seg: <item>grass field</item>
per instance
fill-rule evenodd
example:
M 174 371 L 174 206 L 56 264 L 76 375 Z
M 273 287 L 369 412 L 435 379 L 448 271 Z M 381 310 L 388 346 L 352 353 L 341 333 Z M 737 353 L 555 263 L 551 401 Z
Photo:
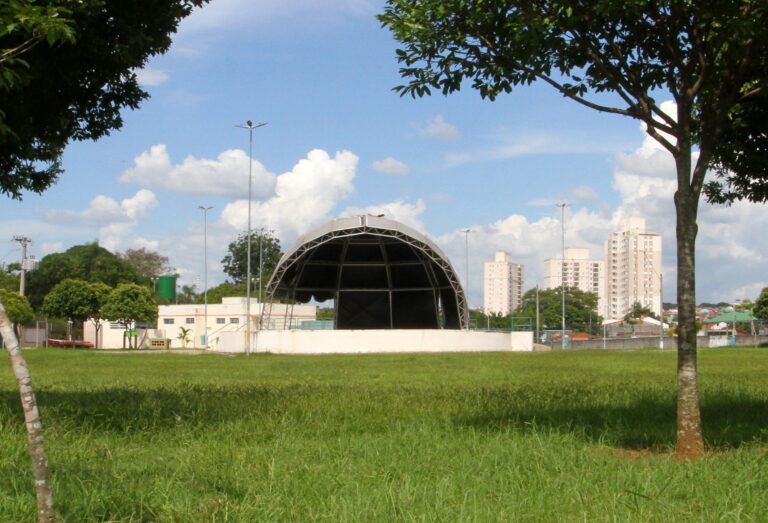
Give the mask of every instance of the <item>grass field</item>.
M 528 521 L 768 521 L 768 349 L 701 349 L 700 382 L 708 456 L 692 463 L 678 463 L 668 452 L 674 445 L 674 398 L 675 352 L 654 350 L 524 353 L 324 356 L 240 356 L 160 354 L 116 354 L 58 349 L 25 351 L 41 405 L 58 513 L 64 521 Z M 35 502 L 17 392 L 7 363 L 0 373 L 0 521 L 34 521 Z

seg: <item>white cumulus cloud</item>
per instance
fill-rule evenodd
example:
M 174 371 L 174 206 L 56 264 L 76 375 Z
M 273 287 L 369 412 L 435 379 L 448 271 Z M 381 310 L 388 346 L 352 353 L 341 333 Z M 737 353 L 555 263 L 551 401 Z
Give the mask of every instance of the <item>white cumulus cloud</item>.
M 273 230 L 283 240 L 293 238 L 329 219 L 329 214 L 338 203 L 350 195 L 354 189 L 352 181 L 355 177 L 358 157 L 350 151 L 339 151 L 332 157 L 325 151 L 317 149 L 309 152 L 306 158 L 299 161 L 290 171 L 277 176 L 274 195 L 262 202 L 252 203 L 252 227 Z M 247 226 L 248 200 L 239 200 L 227 205 L 221 215 L 222 221 L 239 230 L 244 230 Z
M 404 163 L 391 157 L 387 157 L 384 160 L 372 162 L 372 167 L 377 171 L 388 174 L 401 175 L 409 174 L 410 170 L 407 164 Z
M 114 251 L 123 246 L 136 248 L 141 247 L 149 248 L 157 244 L 143 239 L 133 236 L 133 228 L 140 220 L 146 220 L 150 218 L 150 210 L 158 206 L 158 202 L 154 193 L 145 189 L 141 189 L 132 197 L 123 199 L 120 203 L 108 196 L 100 195 L 93 198 L 90 202 L 88 208 L 81 211 L 67 210 L 51 210 L 46 213 L 45 218 L 50 223 L 70 223 L 76 225 L 90 227 L 98 227 L 99 244 L 108 249 Z
M 436 117 L 427 123 L 426 127 L 420 128 L 418 133 L 424 136 L 433 137 L 445 141 L 456 141 L 459 137 L 459 132 L 456 126 L 445 121 L 443 115 L 437 115 Z
M 163 83 L 169 79 L 170 77 L 165 71 L 148 68 L 140 69 L 134 71 L 140 84 L 144 86 L 155 86 Z
M 181 164 L 173 165 L 165 145 L 159 144 L 152 146 L 149 150 L 142 153 L 134 159 L 135 166 L 125 171 L 120 178 L 121 182 L 132 183 L 184 193 L 221 196 L 235 198 L 247 198 L 248 190 L 248 171 L 249 161 L 248 156 L 244 151 L 235 149 L 222 152 L 215 160 L 187 156 Z M 274 194 L 276 176 L 266 170 L 262 164 L 254 160 L 252 164 L 252 178 L 253 198 L 264 199 Z
M 401 200 L 364 207 L 347 207 L 340 215 L 340 217 L 368 214 L 375 215 L 384 215 L 384 217 L 395 220 L 410 226 L 418 230 L 424 230 L 424 225 L 420 219 L 420 217 L 427 208 L 423 199 L 419 199 L 413 204 Z
M 157 199 L 153 192 L 145 189 L 141 189 L 133 197 L 125 199 L 121 202 L 121 207 L 127 217 L 128 217 L 132 220 L 139 220 L 149 218 L 149 210 L 157 206 Z
M 91 200 L 88 207 L 82 211 L 66 210 L 50 210 L 46 212 L 46 220 L 53 223 L 64 222 L 69 222 L 81 225 L 94 226 L 104 225 L 109 223 L 128 222 L 148 218 L 149 210 L 157 206 L 157 199 L 152 191 L 141 189 L 133 197 L 125 199 L 120 203 L 108 196 L 98 195 Z

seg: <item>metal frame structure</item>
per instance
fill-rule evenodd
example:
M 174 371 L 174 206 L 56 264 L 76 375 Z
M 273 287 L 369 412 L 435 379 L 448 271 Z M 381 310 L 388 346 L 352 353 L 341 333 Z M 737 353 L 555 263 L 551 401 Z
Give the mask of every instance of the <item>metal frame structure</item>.
M 320 301 L 331 298 L 335 300 L 338 321 L 340 293 L 361 292 L 388 292 L 388 298 L 390 329 L 394 326 L 396 312 L 393 307 L 395 293 L 432 293 L 436 319 L 440 303 L 455 309 L 457 317 L 449 320 L 446 315 L 446 327 L 464 329 L 468 327 L 468 309 L 465 295 L 459 278 L 446 256 L 431 240 L 417 231 L 403 224 L 380 216 L 361 215 L 334 220 L 303 236 L 280 260 L 267 286 L 267 310 L 260 318 L 260 328 L 265 328 L 264 318 L 271 315 L 271 301 L 278 299 L 293 303 L 297 301 L 305 303 L 314 298 Z M 343 288 L 341 282 L 343 270 L 348 267 L 361 270 L 384 270 L 386 274 L 386 286 L 373 288 Z M 426 272 L 428 284 L 411 287 L 398 287 L 393 284 L 392 268 L 397 265 L 422 265 Z M 329 273 L 335 270 L 336 281 L 317 287 L 298 287 L 306 266 L 317 267 L 322 265 L 329 266 Z M 350 245 L 374 248 L 378 245 L 381 255 L 381 261 L 365 261 L 358 263 L 346 261 L 347 250 Z M 403 243 L 413 250 L 417 260 L 399 261 L 388 259 L 387 246 Z M 339 260 L 319 262 L 311 260 L 315 250 L 329 244 L 340 246 Z M 454 302 L 447 305 L 446 300 Z M 292 318 L 286 318 L 289 324 Z

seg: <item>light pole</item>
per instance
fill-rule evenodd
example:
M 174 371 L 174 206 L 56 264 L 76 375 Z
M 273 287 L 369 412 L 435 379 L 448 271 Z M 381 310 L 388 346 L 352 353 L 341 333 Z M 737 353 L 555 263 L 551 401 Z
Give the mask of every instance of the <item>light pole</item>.
M 566 203 L 556 204 L 561 210 L 561 249 L 562 253 L 561 276 L 562 315 L 562 324 L 561 347 L 564 350 L 566 346 L 565 330 L 566 326 L 565 307 L 565 295 L 566 291 L 565 280 L 565 221 L 564 217 L 565 209 L 570 205 Z
M 469 280 L 469 245 L 468 241 L 469 235 L 472 231 L 469 229 L 465 229 L 460 231 L 465 234 L 465 276 L 466 288 L 465 292 L 467 312 L 468 316 L 470 311 L 469 294 L 469 287 L 470 289 Z M 467 324 L 467 329 L 469 329 L 469 321 Z
M 536 290 L 535 299 L 536 297 L 536 331 L 535 335 L 536 343 L 541 343 L 540 334 L 539 335 L 540 329 L 540 315 L 539 306 L 540 308 L 539 301 L 539 285 L 537 284 L 535 288 Z
M 663 319 L 664 321 L 663 313 L 664 309 L 663 300 L 663 277 L 662 273 L 658 273 L 660 284 L 660 342 L 659 346 L 660 350 L 664 350 L 664 343 L 663 339 L 664 335 L 664 326 Z
M 261 327 L 261 318 L 262 318 L 264 309 L 263 304 L 263 288 L 262 284 L 263 268 L 263 241 L 265 232 L 263 228 L 261 228 L 259 238 L 259 293 L 258 297 L 259 303 L 259 317 L 260 321 L 259 324 Z
M 207 309 L 208 305 L 207 292 L 208 288 L 207 275 L 207 212 L 214 208 L 211 206 L 203 206 L 201 205 L 197 207 L 203 211 L 204 217 L 204 342 L 205 348 L 209 348 L 208 337 L 208 318 Z
M 267 125 L 266 123 L 259 123 L 255 124 L 249 119 L 245 125 L 237 125 L 236 127 L 249 130 L 249 158 L 248 191 L 247 239 L 247 264 L 246 287 L 246 325 L 247 333 L 246 356 L 249 356 L 251 351 L 251 318 L 250 314 L 251 288 L 251 214 L 252 192 L 252 130 Z

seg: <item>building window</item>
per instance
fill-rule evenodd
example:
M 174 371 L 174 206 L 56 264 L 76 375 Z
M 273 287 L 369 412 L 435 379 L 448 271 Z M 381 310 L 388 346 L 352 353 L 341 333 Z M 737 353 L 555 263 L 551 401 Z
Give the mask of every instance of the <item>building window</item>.
M 193 317 L 188 317 L 185 319 L 185 323 L 188 324 L 194 324 L 195 322 L 195 318 Z
M 224 324 L 225 322 L 225 318 L 216 318 L 216 323 L 219 324 Z
M 235 324 L 239 323 L 239 318 L 235 317 L 231 317 L 230 319 L 230 323 Z
M 175 322 L 174 318 L 164 318 L 163 321 L 164 324 L 169 325 L 173 325 Z

